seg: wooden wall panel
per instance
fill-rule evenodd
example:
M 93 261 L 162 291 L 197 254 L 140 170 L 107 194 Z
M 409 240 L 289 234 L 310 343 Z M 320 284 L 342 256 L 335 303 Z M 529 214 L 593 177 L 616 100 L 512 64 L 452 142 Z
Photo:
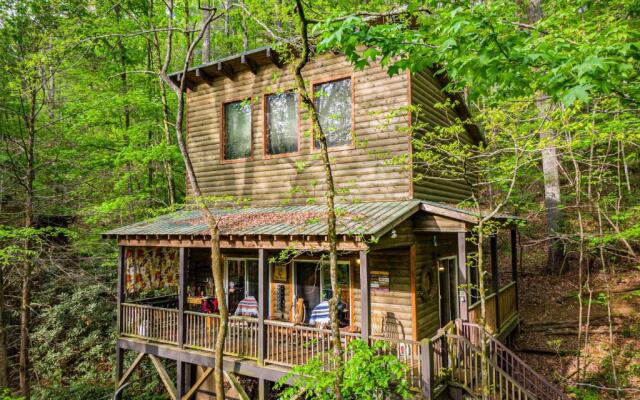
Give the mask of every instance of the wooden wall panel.
M 263 156 L 263 94 L 292 89 L 295 85 L 292 73 L 288 68 L 279 69 L 274 66 L 264 66 L 254 75 L 248 72 L 239 73 L 233 81 L 226 78 L 216 78 L 211 86 L 203 83 L 188 95 L 188 145 L 200 184 L 205 195 L 230 195 L 250 199 L 252 206 L 290 204 L 303 204 L 310 198 L 324 202 L 324 175 L 318 151 L 312 149 L 312 141 L 308 132 L 310 125 L 305 114 L 301 113 L 299 153 L 285 157 L 269 158 Z M 354 89 L 354 115 L 356 144 L 355 148 L 331 150 L 336 185 L 342 191 L 338 200 L 347 201 L 356 199 L 362 201 L 399 200 L 410 198 L 408 168 L 387 163 L 390 159 L 407 153 L 409 142 L 406 132 L 407 118 L 405 114 L 389 117 L 389 113 L 408 105 L 408 82 L 405 75 L 390 78 L 379 66 L 373 66 L 362 71 L 354 71 L 342 55 L 325 55 L 310 62 L 303 72 L 309 82 L 351 76 Z M 252 99 L 252 133 L 253 155 L 250 161 L 220 163 L 221 108 L 223 103 L 244 98 Z
M 413 105 L 420 107 L 420 111 L 413 116 L 416 120 L 429 126 L 450 126 L 456 117 L 453 111 L 440 109 L 434 106 L 439 103 L 445 102 L 447 98 L 443 92 L 441 86 L 427 71 L 411 75 L 411 100 Z M 468 199 L 470 195 L 469 187 L 464 182 L 431 178 L 424 178 L 412 183 L 413 198 L 450 203 L 457 203 Z M 414 162 L 414 176 L 421 175 L 428 175 L 423 167 L 419 166 L 419 160 Z M 473 143 L 473 138 L 466 132 L 462 138 L 465 143 Z M 420 135 L 420 132 L 414 132 L 414 135 Z

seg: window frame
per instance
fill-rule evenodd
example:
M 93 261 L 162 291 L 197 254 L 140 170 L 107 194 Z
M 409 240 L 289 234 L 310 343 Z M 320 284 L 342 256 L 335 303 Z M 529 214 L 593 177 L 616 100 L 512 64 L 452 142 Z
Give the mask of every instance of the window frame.
M 252 161 L 254 153 L 253 133 L 253 106 L 251 103 L 253 97 L 249 96 L 244 96 L 242 97 L 225 100 L 221 102 L 220 121 L 220 159 L 219 157 L 220 164 L 224 164 L 241 162 Z M 242 102 L 248 100 L 250 109 L 250 153 L 248 157 L 233 159 L 225 159 L 226 123 L 225 106 L 228 104 Z
M 291 88 L 281 91 L 273 91 L 263 94 L 262 99 L 262 110 L 263 122 L 262 126 L 263 130 L 262 140 L 263 148 L 263 159 L 282 158 L 300 154 L 302 145 L 301 134 L 302 131 L 301 126 L 302 115 L 301 110 L 301 96 L 295 88 Z M 270 154 L 268 150 L 268 139 L 269 131 L 268 127 L 267 102 L 269 96 L 279 94 L 286 93 L 291 92 L 295 94 L 297 105 L 297 111 L 296 113 L 297 121 L 296 125 L 297 151 L 277 154 Z
M 328 83 L 349 79 L 351 80 L 351 127 L 352 139 L 350 144 L 337 146 L 328 146 L 327 151 L 335 151 L 355 149 L 356 147 L 356 138 L 355 131 L 356 133 L 355 110 L 355 84 L 354 73 L 350 74 L 345 74 L 325 77 L 311 82 L 311 97 L 315 106 L 316 96 L 316 87 Z M 316 134 L 312 126 L 311 145 L 311 152 L 321 152 L 320 148 L 315 146 L 316 138 Z

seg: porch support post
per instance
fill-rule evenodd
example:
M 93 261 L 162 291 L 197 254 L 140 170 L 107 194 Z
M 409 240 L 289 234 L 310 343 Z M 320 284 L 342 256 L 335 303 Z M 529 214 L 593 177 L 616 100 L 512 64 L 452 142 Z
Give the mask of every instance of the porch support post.
M 176 379 L 177 395 L 177 399 L 182 399 L 182 398 L 186 392 L 185 377 L 185 363 L 181 359 L 177 359 L 177 375 Z
M 514 282 L 515 289 L 515 293 L 516 311 L 520 311 L 519 310 L 518 271 L 518 263 L 517 240 L 517 227 L 512 227 L 510 232 L 511 234 L 511 253 L 512 279 L 515 283 Z
M 268 381 L 263 378 L 259 378 L 258 381 L 258 399 L 261 400 L 268 400 L 270 397 L 270 385 Z
M 186 273 L 187 269 L 186 267 L 189 249 L 180 246 L 179 253 L 179 269 L 178 273 L 179 277 L 178 300 L 178 336 L 177 334 L 178 342 L 178 347 L 182 348 L 184 346 L 185 336 L 185 318 L 184 314 L 186 291 L 186 284 L 187 280 Z
M 459 317 L 464 321 L 468 321 L 468 312 L 469 294 L 466 259 L 466 232 L 458 232 L 457 237 L 458 255 L 457 253 L 458 269 L 458 293 Z
M 361 328 L 362 340 L 368 343 L 371 331 L 370 310 L 370 290 L 368 268 L 368 260 L 367 253 L 364 249 L 359 252 L 360 262 L 360 275 L 361 305 Z
M 434 383 L 434 367 L 433 363 L 434 357 L 433 346 L 430 339 L 426 338 L 421 341 L 421 352 L 420 356 L 421 360 L 421 373 L 422 393 L 425 399 L 431 399 Z
M 125 280 L 126 248 L 123 246 L 119 246 L 118 260 L 117 265 L 117 304 L 117 324 L 118 334 L 122 333 L 122 309 L 121 305 L 125 299 Z
M 268 260 L 266 259 L 265 250 L 261 248 L 258 250 L 259 254 L 258 259 L 258 312 L 258 365 L 264 365 L 264 361 L 267 355 L 267 334 L 264 321 L 268 317 L 269 303 L 268 305 L 269 295 L 269 269 Z
M 116 344 L 116 354 L 115 377 L 115 384 L 116 390 L 120 389 L 119 385 L 121 380 L 123 376 L 124 364 L 124 351 L 121 347 Z M 122 398 L 121 392 L 119 392 L 114 396 L 114 400 L 121 400 Z
M 495 303 L 496 325 L 496 332 L 500 332 L 500 326 L 501 324 L 499 310 L 500 312 L 499 303 L 499 289 L 498 264 L 497 241 L 497 234 L 490 235 L 490 257 L 491 261 L 492 281 L 492 289 L 495 296 Z

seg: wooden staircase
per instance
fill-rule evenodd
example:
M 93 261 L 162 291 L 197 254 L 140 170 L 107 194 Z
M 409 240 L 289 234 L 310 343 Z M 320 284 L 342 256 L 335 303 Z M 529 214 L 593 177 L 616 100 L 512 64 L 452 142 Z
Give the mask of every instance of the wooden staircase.
M 438 377 L 443 385 L 463 391 L 464 397 L 482 399 L 484 389 L 484 398 L 494 400 L 569 400 L 568 396 L 537 373 L 503 344 L 477 324 L 456 320 L 455 323 L 442 330 L 432 340 L 434 361 Z M 483 342 L 486 349 L 484 363 L 482 350 Z

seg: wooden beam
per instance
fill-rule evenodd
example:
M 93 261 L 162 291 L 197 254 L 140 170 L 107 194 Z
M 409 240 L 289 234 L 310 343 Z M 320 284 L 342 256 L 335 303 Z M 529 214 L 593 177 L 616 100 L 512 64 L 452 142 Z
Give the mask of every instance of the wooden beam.
M 235 72 L 232 67 L 232 66 L 226 63 L 222 62 L 218 62 L 217 65 L 217 69 L 220 74 L 231 80 L 233 80 L 235 76 Z
M 197 70 L 196 68 L 196 76 L 200 78 L 210 85 L 214 82 L 214 79 L 215 77 L 209 74 L 204 70 L 202 68 L 198 68 Z
M 160 378 L 168 392 L 169 395 L 172 400 L 177 400 L 177 392 L 176 388 L 174 384 L 159 358 L 149 353 L 149 358 L 151 359 L 152 363 L 157 371 Z
M 270 48 L 269 47 L 266 51 L 266 55 L 269 60 L 278 68 L 281 69 L 283 68 L 283 64 L 281 59 L 276 51 Z
M 118 388 L 122 387 L 128 380 L 131 376 L 137 367 L 143 359 L 145 355 L 145 353 L 139 353 L 137 357 L 136 357 L 131 365 L 120 379 L 118 382 L 117 387 Z
M 269 296 L 269 267 L 264 248 L 260 248 L 258 251 L 258 328 L 258 365 L 264 365 L 264 359 L 266 358 L 267 344 L 267 336 L 264 322 L 268 315 L 269 306 L 268 302 Z
M 189 390 L 181 399 L 182 400 L 188 400 L 193 396 L 194 396 L 199 389 L 212 373 L 215 369 L 211 367 L 204 370 L 203 374 L 198 378 L 194 384 Z
M 234 373 L 227 371 L 223 371 L 223 374 L 232 387 L 235 389 L 239 396 L 241 400 L 251 400 L 235 375 Z
M 363 250 L 359 252 L 360 262 L 360 278 L 361 300 L 361 328 L 362 340 L 368 343 L 371 331 L 370 300 L 369 284 L 368 261 L 367 252 Z
M 258 235 L 248 235 L 246 240 L 231 240 L 223 235 L 220 242 L 221 248 L 237 248 L 252 249 L 256 250 L 260 248 L 269 249 L 291 249 L 304 250 L 318 252 L 328 250 L 329 246 L 328 241 L 311 242 L 307 242 L 301 239 L 297 240 L 293 240 L 289 239 L 288 235 L 284 236 L 271 237 L 267 240 L 263 236 L 262 240 L 258 240 Z M 206 248 L 210 248 L 209 237 L 199 236 L 178 238 L 174 236 L 165 236 L 159 239 L 146 237 L 135 238 L 119 236 L 118 239 L 118 245 L 137 247 L 141 246 L 150 247 L 177 247 Z M 339 241 L 338 246 L 338 251 L 357 251 L 367 249 L 367 244 L 363 242 L 358 242 L 353 239 L 346 242 Z
M 122 309 L 121 305 L 125 300 L 125 274 L 126 254 L 126 250 L 124 246 L 119 246 L 118 258 L 117 267 L 117 325 L 118 333 L 122 333 L 122 314 L 121 316 Z
M 176 378 L 177 400 L 181 400 L 185 393 L 185 367 L 186 363 L 179 359 L 176 364 Z
M 497 234 L 490 235 L 490 257 L 492 276 L 492 281 L 491 281 L 493 293 L 496 295 L 495 301 L 496 327 L 496 332 L 500 332 L 500 323 L 501 325 L 499 310 L 499 280 L 498 273 L 499 275 L 498 263 L 497 240 Z
M 244 53 L 241 57 L 241 63 L 247 66 L 251 72 L 256 76 L 257 72 L 258 68 L 256 63 L 250 58 L 246 55 Z
M 461 232 L 457 234 L 457 239 L 458 283 L 458 317 L 464 321 L 468 321 L 468 313 L 469 295 L 467 271 L 466 258 L 466 233 Z

